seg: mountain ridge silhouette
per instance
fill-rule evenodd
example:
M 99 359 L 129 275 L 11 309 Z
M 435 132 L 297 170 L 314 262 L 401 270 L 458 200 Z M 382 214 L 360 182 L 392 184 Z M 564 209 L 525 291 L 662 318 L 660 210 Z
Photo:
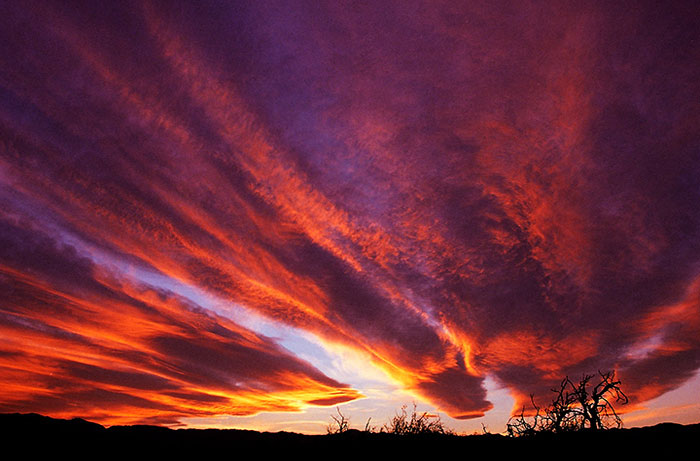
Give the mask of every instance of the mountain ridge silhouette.
M 652 426 L 559 434 L 542 434 L 532 437 L 513 438 L 498 434 L 479 434 L 465 435 L 445 434 L 403 435 L 370 433 L 352 429 L 340 434 L 308 435 L 292 432 L 264 432 L 242 429 L 209 429 L 173 428 L 151 425 L 117 425 L 108 427 L 80 418 L 60 419 L 33 413 L 0 413 L 0 439 L 5 440 L 5 447 L 14 446 L 34 454 L 67 454 L 73 458 L 93 458 L 104 453 L 133 457 L 159 454 L 180 457 L 240 449 L 254 449 L 257 453 L 287 456 L 297 450 L 321 457 L 336 456 L 338 448 L 345 453 L 365 454 L 369 451 L 376 454 L 432 454 L 456 448 L 474 454 L 519 454 L 536 453 L 543 449 L 604 449 L 617 453 L 639 452 L 650 453 L 695 446 L 700 438 L 700 423 L 687 425 L 665 422 Z

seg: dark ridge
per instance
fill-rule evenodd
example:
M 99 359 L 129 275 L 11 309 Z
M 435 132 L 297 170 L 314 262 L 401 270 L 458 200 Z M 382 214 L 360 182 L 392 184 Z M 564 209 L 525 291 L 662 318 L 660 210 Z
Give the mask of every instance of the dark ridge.
M 342 433 L 326 435 L 306 435 L 290 432 L 263 432 L 233 429 L 171 429 L 166 427 L 143 425 L 106 427 L 78 418 L 69 420 L 52 418 L 36 414 L 14 414 L 0 414 L 0 437 L 7 453 L 19 450 L 25 457 L 67 455 L 72 459 L 94 459 L 119 456 L 138 459 L 153 456 L 182 458 L 229 455 L 233 458 L 274 454 L 285 456 L 300 453 L 307 457 L 332 458 L 349 455 L 368 457 L 376 455 L 409 457 L 451 455 L 455 453 L 472 458 L 497 454 L 522 456 L 527 459 L 548 452 L 568 457 L 605 452 L 627 457 L 640 453 L 653 453 L 680 454 L 679 449 L 694 447 L 700 439 L 700 424 L 687 425 L 664 423 L 648 427 L 594 431 L 581 431 L 561 434 L 543 433 L 530 437 L 512 438 L 497 434 L 469 435 L 440 434 L 404 435 L 365 432 L 352 429 Z

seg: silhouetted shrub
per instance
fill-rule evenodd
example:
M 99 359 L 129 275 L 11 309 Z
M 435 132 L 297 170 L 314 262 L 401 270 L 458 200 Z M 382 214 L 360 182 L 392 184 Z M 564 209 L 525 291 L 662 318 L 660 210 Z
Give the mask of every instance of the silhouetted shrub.
M 414 402 L 412 411 L 409 415 L 406 405 L 402 406 L 401 411 L 394 416 L 391 421 L 383 426 L 380 431 L 385 433 L 401 435 L 436 434 L 453 434 L 452 430 L 445 427 L 439 416 L 430 414 L 426 412 L 421 413 L 417 412 L 416 404 Z
M 371 418 L 368 419 L 364 428 L 364 433 L 374 433 L 400 435 L 448 434 L 455 435 L 454 431 L 446 427 L 441 420 L 439 415 L 431 414 L 427 412 L 418 412 L 415 402 L 412 410 L 409 414 L 407 405 L 403 405 L 400 410 L 390 421 L 378 429 L 370 424 Z M 337 407 L 336 409 L 337 415 L 331 415 L 332 422 L 327 426 L 326 432 L 330 435 L 346 433 L 354 430 L 350 429 L 349 420 Z
M 335 408 L 339 416 L 331 415 L 332 421 L 327 427 L 327 434 L 339 434 L 347 432 L 349 429 L 349 421 L 342 413 L 339 408 Z

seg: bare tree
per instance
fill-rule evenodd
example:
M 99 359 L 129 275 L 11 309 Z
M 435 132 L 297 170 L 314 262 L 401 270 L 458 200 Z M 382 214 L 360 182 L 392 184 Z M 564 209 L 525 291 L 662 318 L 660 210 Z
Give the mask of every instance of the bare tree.
M 556 395 L 550 406 L 545 409 L 545 414 L 543 418 L 543 430 L 554 432 L 561 432 L 577 430 L 581 428 L 583 422 L 581 412 L 576 408 L 579 401 L 579 394 L 568 376 L 561 381 L 559 388 L 551 389 Z
M 548 407 L 542 409 L 535 403 L 534 396 L 530 395 L 533 408 L 534 415 L 525 417 L 525 406 L 518 415 L 511 417 L 507 424 L 507 430 L 508 434 L 515 437 L 532 435 L 539 432 L 561 432 L 585 429 L 597 430 L 615 427 L 621 427 L 622 421 L 615 409 L 615 405 L 628 403 L 628 398 L 621 389 L 621 382 L 615 378 L 615 371 L 603 372 L 598 371 L 599 381 L 594 385 L 590 382 L 596 375 L 585 375 L 576 383 L 567 376 L 561 382 L 558 388 L 551 390 L 557 395 Z
M 531 393 L 530 398 L 535 414 L 531 417 L 525 417 L 525 407 L 523 406 L 519 415 L 510 418 L 506 426 L 508 435 L 512 437 L 531 436 L 540 431 L 544 430 L 540 407 L 535 402 L 534 397 Z
M 587 375 L 583 377 L 577 386 L 571 385 L 577 400 L 580 406 L 581 415 L 583 419 L 583 425 L 595 430 L 622 426 L 622 421 L 615 409 L 613 404 L 624 404 L 628 403 L 628 398 L 620 388 L 621 381 L 615 379 L 615 375 L 614 371 L 603 373 L 599 371 L 600 380 L 589 392 L 588 387 L 594 375 Z

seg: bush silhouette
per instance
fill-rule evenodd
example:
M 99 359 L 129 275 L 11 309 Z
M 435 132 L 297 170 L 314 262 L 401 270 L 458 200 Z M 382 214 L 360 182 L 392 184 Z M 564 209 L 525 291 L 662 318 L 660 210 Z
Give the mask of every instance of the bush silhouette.
M 338 415 L 331 415 L 332 421 L 327 427 L 327 434 L 339 434 L 347 432 L 349 429 L 349 421 L 342 413 L 338 407 L 336 410 Z
M 419 413 L 414 402 L 413 409 L 410 414 L 407 411 L 407 406 L 403 405 L 400 412 L 395 415 L 390 421 L 381 428 L 380 432 L 392 434 L 403 435 L 434 434 L 453 434 L 452 430 L 446 428 L 438 415 L 433 415 L 426 412 Z
M 364 426 L 364 432 L 369 433 L 377 433 L 399 435 L 449 434 L 455 434 L 452 430 L 446 427 L 438 415 L 434 415 L 427 412 L 418 413 L 416 404 L 414 402 L 412 411 L 409 413 L 407 405 L 403 405 L 400 410 L 390 421 L 377 430 L 377 428 L 370 425 L 371 417 Z M 340 434 L 350 431 L 349 420 L 337 407 L 336 409 L 337 415 L 331 415 L 332 421 L 327 427 L 327 434 Z

